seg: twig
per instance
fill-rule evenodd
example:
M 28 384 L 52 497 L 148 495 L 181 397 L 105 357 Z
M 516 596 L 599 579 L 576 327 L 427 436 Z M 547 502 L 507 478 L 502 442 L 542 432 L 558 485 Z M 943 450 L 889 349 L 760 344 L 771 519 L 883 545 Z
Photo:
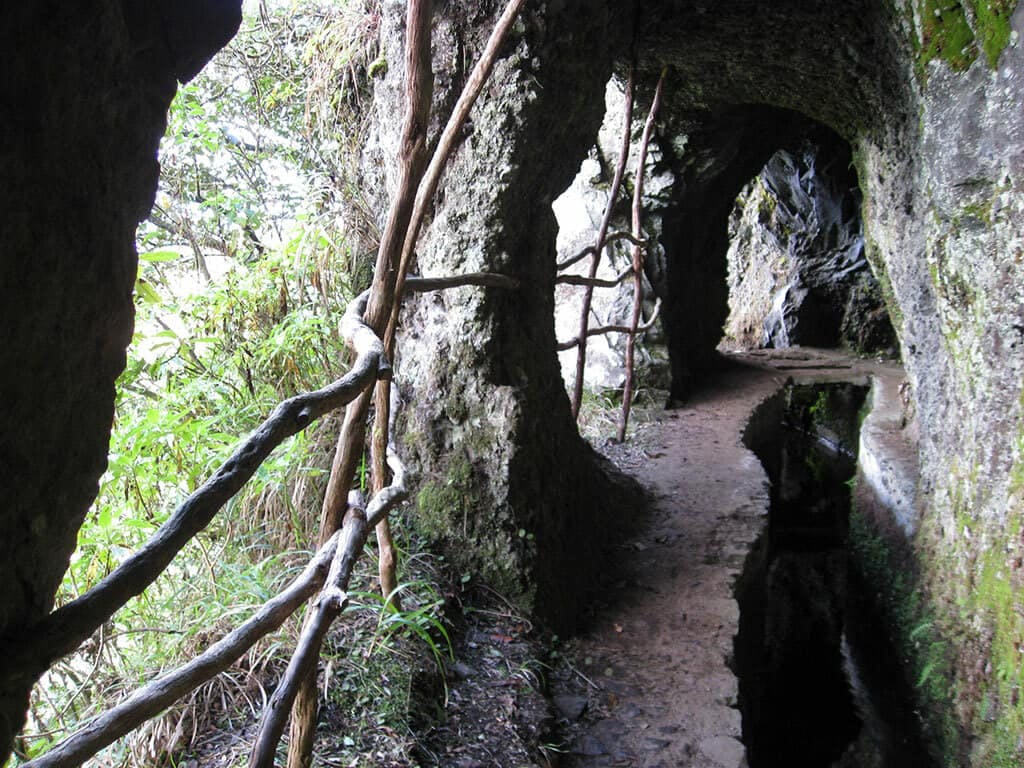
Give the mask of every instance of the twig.
M 345 591 L 355 562 L 365 543 L 368 529 L 363 511 L 354 499 L 350 497 L 350 509 L 339 537 L 339 543 L 334 553 L 326 583 L 314 602 L 314 611 L 305 623 L 296 649 L 282 678 L 264 711 L 249 763 L 250 768 L 274 768 L 276 750 L 288 720 L 293 704 L 305 681 L 315 674 L 323 638 L 334 619 L 341 613 L 348 599 Z
M 599 691 L 603 690 L 602 686 L 597 684 L 583 673 L 575 666 L 566 659 L 566 663 L 570 670 L 577 675 L 594 689 Z
M 397 315 L 405 271 L 402 267 L 404 249 L 412 223 L 427 159 L 427 139 L 433 84 L 431 65 L 431 0 L 409 0 L 406 15 L 405 97 L 406 101 L 399 155 L 399 183 L 390 204 L 385 228 L 380 243 L 368 302 L 363 318 L 367 326 L 381 337 L 385 352 L 393 346 L 393 334 L 387 332 Z M 364 450 L 367 417 L 373 391 L 368 391 L 349 405 L 338 441 L 322 509 L 320 537 L 330 535 L 341 520 L 357 463 Z M 287 768 L 307 768 L 311 761 L 317 714 L 316 665 L 306 669 L 294 697 L 294 711 L 289 734 Z M 386 410 L 388 401 L 385 396 L 378 406 Z M 379 390 L 386 393 L 390 387 L 385 383 Z
M 622 182 L 629 153 L 629 149 L 633 107 L 634 71 L 635 67 L 631 66 L 625 93 L 624 124 L 619 157 L 602 221 L 599 228 L 588 277 L 595 280 L 606 239 L 607 232 Z M 587 286 L 583 300 L 580 315 L 580 330 L 577 337 L 580 341 L 578 351 L 572 401 L 572 414 L 574 419 L 578 419 L 582 401 L 586 356 L 586 340 L 588 336 L 589 318 L 594 288 Z
M 361 554 L 370 529 L 380 523 L 392 509 L 407 498 L 405 483 L 405 469 L 393 447 L 389 445 L 389 462 L 395 478 L 392 484 L 375 494 L 364 511 L 359 491 L 351 491 L 348 500 L 348 512 L 324 587 L 314 603 L 315 612 L 305 625 L 287 669 L 265 709 L 250 761 L 250 768 L 273 768 L 276 749 L 294 702 L 306 680 L 315 673 L 323 638 L 330 626 L 341 612 L 348 599 L 346 593 L 354 565 Z
M 301 574 L 278 595 L 263 605 L 255 615 L 190 662 L 141 688 L 124 701 L 101 715 L 46 754 L 25 764 L 25 768 L 69 768 L 80 765 L 97 752 L 159 713 L 176 700 L 228 668 L 262 637 L 275 630 L 323 584 L 328 575 L 328 568 L 338 548 L 338 537 L 333 537 L 317 553 Z
M 555 284 L 565 284 L 581 286 L 587 286 L 588 288 L 603 287 L 612 288 L 618 286 L 634 273 L 634 268 L 631 266 L 621 273 L 614 279 L 608 279 L 590 278 L 579 275 L 559 275 L 555 280 Z
M 639 245 L 645 247 L 648 245 L 648 241 L 644 239 L 637 239 L 631 232 L 625 231 L 617 231 L 606 236 L 604 243 L 607 246 L 620 240 L 626 240 L 635 245 Z M 561 271 L 577 263 L 587 257 L 596 253 L 596 247 L 592 245 L 585 248 L 574 256 L 570 257 L 563 261 L 556 264 L 556 271 Z
M 518 279 L 501 274 L 485 272 L 478 272 L 461 275 L 438 277 L 430 277 L 410 276 L 406 277 L 404 285 L 406 291 L 421 292 L 427 292 L 465 286 L 476 286 L 512 289 L 518 288 L 520 284 Z
M 615 325 L 609 325 L 596 328 L 588 329 L 588 337 L 613 333 L 619 333 L 628 334 L 633 330 L 631 326 Z M 651 316 L 644 325 L 639 326 L 635 329 L 637 333 L 645 332 L 653 327 L 660 313 L 661 303 L 659 298 Z M 579 345 L 579 339 L 575 338 L 568 341 L 557 344 L 557 351 L 566 351 Z
M 635 351 L 635 341 L 641 311 L 643 271 L 643 250 L 635 244 L 633 249 L 634 299 L 630 331 L 627 338 L 626 357 L 626 376 L 621 417 L 617 437 L 619 443 L 624 441 L 629 419 L 634 383 Z M 646 120 L 641 143 L 635 181 L 632 217 L 633 232 L 638 238 L 642 230 L 642 202 L 643 180 L 649 143 L 653 133 L 655 121 L 660 105 L 668 67 L 662 69 L 657 85 L 651 107 Z
M 431 204 L 441 177 L 471 110 L 490 75 L 502 46 L 526 0 L 509 0 L 489 38 L 482 55 L 470 75 L 442 133 L 416 195 L 415 207 L 405 236 L 397 283 L 397 295 L 401 296 L 427 209 Z M 386 346 L 390 349 L 397 323 L 398 310 L 396 306 L 392 314 L 385 337 Z

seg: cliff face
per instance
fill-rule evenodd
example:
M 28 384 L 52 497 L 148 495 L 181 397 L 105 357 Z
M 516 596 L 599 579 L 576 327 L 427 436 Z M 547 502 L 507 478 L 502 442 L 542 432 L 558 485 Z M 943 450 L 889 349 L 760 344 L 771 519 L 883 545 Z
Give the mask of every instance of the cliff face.
M 882 164 L 869 184 L 867 208 L 882 255 L 904 230 L 902 249 L 884 258 L 896 301 L 902 312 L 902 341 L 921 423 L 922 478 L 919 488 L 920 528 L 915 544 L 922 560 L 929 592 L 953 656 L 956 721 L 975 735 L 963 745 L 978 765 L 1017 765 L 1024 756 L 1024 711 L 1020 699 L 1024 638 L 1021 518 L 1024 511 L 1024 434 L 1021 417 L 1024 356 L 1024 88 L 1024 53 L 1018 41 L 1024 29 L 1024 7 L 988 2 L 963 4 L 962 12 L 914 19 L 926 41 L 958 33 L 966 55 L 933 58 L 918 71 L 921 93 L 916 172 L 896 176 Z
M 554 623 L 569 627 L 597 572 L 599 546 L 616 535 L 621 491 L 574 431 L 559 371 L 554 330 L 555 199 L 569 184 L 598 135 L 608 78 L 626 68 L 635 51 L 641 74 L 641 111 L 663 66 L 670 68 L 660 147 L 675 176 L 670 200 L 660 213 L 664 264 L 648 276 L 663 299 L 675 394 L 682 397 L 711 357 L 726 315 L 727 224 L 736 196 L 775 151 L 805 134 L 809 119 L 831 128 L 851 146 L 861 191 L 866 255 L 886 299 L 908 374 L 920 429 L 921 476 L 914 515 L 903 521 L 909 566 L 923 588 L 916 609 L 932 617 L 953 696 L 932 703 L 949 714 L 945 744 L 951 764 L 1016 765 L 1021 759 L 1022 583 L 1024 296 L 1024 10 L 1013 0 L 857 0 L 845 3 L 746 0 L 627 3 L 551 0 L 529 5 L 454 157 L 419 255 L 424 275 L 490 269 L 521 278 L 516 293 L 466 288 L 416 299 L 404 328 L 398 374 L 415 406 L 406 415 L 406 452 L 420 470 L 419 507 L 427 528 L 470 570 L 520 598 Z M 131 331 L 135 225 L 150 208 L 157 177 L 156 147 L 176 81 L 189 78 L 237 27 L 238 1 L 165 3 L 106 0 L 72 3 L 38 0 L 6 10 L 0 28 L 0 94 L 7 116 L 0 127 L 1 310 L 4 329 L 0 470 L 7 494 L 0 522 L 0 630 L 4 643 L 31 642 L 24 631 L 48 608 L 104 465 L 116 379 Z M 441 110 L 449 108 L 499 9 L 497 0 L 437 2 L 434 56 Z M 397 134 L 402 2 L 385 0 L 385 54 L 392 67 L 376 93 L 377 130 L 367 154 L 367 186 L 386 191 Z M 0 743 L 6 743 L 22 719 L 30 680 L 0 680 Z
M 114 402 L 114 381 L 125 365 L 125 350 L 132 334 L 132 294 L 136 272 L 135 227 L 151 208 L 159 171 L 156 154 L 177 80 L 190 78 L 234 34 L 240 20 L 239 2 L 146 3 L 93 0 L 73 3 L 45 2 L 14 3 L 0 21 L 0 100 L 4 105 L 0 134 L 0 322 L 5 332 L 0 358 L 0 474 L 5 496 L 0 528 L 0 645 L 32 642 L 30 626 L 47 612 L 76 542 L 76 532 L 95 495 L 105 463 Z M 22 722 L 32 680 L 0 680 L 0 753 Z

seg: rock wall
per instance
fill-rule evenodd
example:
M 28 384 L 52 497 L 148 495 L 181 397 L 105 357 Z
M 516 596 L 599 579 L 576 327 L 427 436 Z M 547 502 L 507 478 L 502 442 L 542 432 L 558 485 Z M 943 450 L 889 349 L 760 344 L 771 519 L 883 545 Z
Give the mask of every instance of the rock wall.
M 860 216 L 861 197 L 848 146 L 830 131 L 818 130 L 794 151 L 779 149 L 739 198 L 730 218 L 728 262 L 730 314 L 725 326 L 726 338 L 744 348 L 804 346 L 831 347 L 844 346 L 858 352 L 882 351 L 895 345 L 895 335 L 890 325 L 878 282 L 871 273 L 864 254 L 863 229 Z
M 1019 598 L 1024 436 L 1021 431 L 1022 243 L 1022 11 L 1006 0 L 973 0 L 940 5 L 933 0 L 861 0 L 842 4 L 685 1 L 641 6 L 635 43 L 646 99 L 662 66 L 671 67 L 661 135 L 687 139 L 660 143 L 677 179 L 663 217 L 664 268 L 650 282 L 667 301 L 664 314 L 673 366 L 673 396 L 683 398 L 713 358 L 726 315 L 725 266 L 728 220 L 737 194 L 780 146 L 793 145 L 812 121 L 828 126 L 851 145 L 861 190 L 866 253 L 897 332 L 919 421 L 922 476 L 914 512 L 901 519 L 913 565 L 929 588 L 923 598 L 949 651 L 952 695 L 931 704 L 947 713 L 949 726 L 938 738 L 950 764 L 1012 765 L 1020 762 L 1020 648 L 1024 646 Z M 549 202 L 565 189 L 598 132 L 604 83 L 630 56 L 625 24 L 605 7 L 553 1 L 530 12 L 458 155 L 420 259 L 426 274 L 490 267 L 525 279 L 518 295 L 473 291 L 423 298 L 407 326 L 402 361 L 406 379 L 430 382 L 409 422 L 425 482 L 420 507 L 435 512 L 437 536 L 469 545 L 461 557 L 488 576 L 532 592 L 535 603 L 556 614 L 569 607 L 571 590 L 550 594 L 567 572 L 592 574 L 565 542 L 602 517 L 581 512 L 594 498 L 583 493 L 594 476 L 569 422 L 555 358 L 551 316 L 555 232 Z M 473 15 L 451 2 L 441 16 L 461 13 L 468 28 L 479 29 L 491 5 Z
M 575 1 L 533 5 L 526 11 L 473 114 L 472 123 L 446 172 L 434 214 L 421 242 L 418 268 L 424 276 L 488 270 L 519 277 L 522 286 L 517 291 L 465 288 L 410 299 L 399 341 L 397 379 L 408 406 L 402 429 L 405 455 L 418 470 L 417 523 L 461 569 L 517 600 L 561 630 L 573 626 L 600 569 L 599 549 L 613 531 L 610 515 L 623 497 L 594 453 L 577 435 L 559 370 L 553 322 L 556 225 L 551 201 L 568 186 L 600 125 L 614 45 L 622 41 L 625 27 L 605 6 Z M 450 104 L 468 73 L 452 67 L 475 61 L 500 3 L 449 3 L 435 9 L 435 103 Z M 369 189 L 375 177 L 387 189 L 399 127 L 394 123 L 402 67 L 393 65 L 376 94 L 377 133 L 365 164 Z M 384 56 L 399 63 L 404 2 L 385 3 Z
M 417 384 L 405 448 L 421 470 L 420 513 L 463 564 L 562 626 L 569 626 L 597 571 L 599 544 L 622 528 L 611 515 L 622 497 L 571 424 L 555 351 L 553 283 L 556 227 L 550 203 L 567 187 L 599 131 L 605 83 L 636 49 L 647 99 L 662 66 L 671 66 L 663 135 L 688 137 L 685 148 L 666 141 L 661 149 L 678 163 L 674 196 L 663 217 L 665 266 L 651 284 L 670 300 L 665 312 L 677 396 L 711 359 L 726 313 L 724 261 L 728 219 L 736 195 L 778 147 L 801 133 L 808 118 L 828 126 L 852 145 L 862 193 L 867 255 L 896 327 L 919 423 L 921 471 L 915 510 L 905 518 L 907 564 L 925 588 L 915 604 L 932 621 L 947 674 L 928 705 L 946 717 L 936 736 L 948 765 L 1009 766 L 1024 762 L 1022 684 L 1024 444 L 1022 412 L 1024 273 L 1024 10 L 1013 0 L 856 0 L 846 3 L 741 0 L 630 4 L 553 0 L 530 5 L 463 139 L 419 254 L 426 275 L 488 268 L 517 276 L 524 284 L 516 293 L 467 289 L 419 298 L 404 330 L 399 376 Z M 31 624 L 47 611 L 104 464 L 116 378 L 131 330 L 134 227 L 150 207 L 157 175 L 156 148 L 176 79 L 188 78 L 235 30 L 238 2 L 37 1 L 6 8 L 0 23 L 0 93 L 6 112 L 0 131 L 1 313 L 6 332 L 0 369 L 4 399 L 0 467 L 8 497 L 0 521 L 0 646 L 31 642 Z M 486 35 L 499 3 L 450 0 L 437 7 L 435 58 L 443 114 Z M 386 0 L 387 58 L 393 65 L 377 96 L 378 143 L 367 158 L 391 157 L 397 134 L 394 96 L 400 75 L 401 2 Z M 7 673 L 0 682 L 0 745 L 6 746 L 22 718 L 30 681 Z M 388 171 L 367 171 L 367 181 L 387 180 Z
M 0 537 L 0 649 L 33 642 L 31 625 L 48 612 L 75 543 L 77 530 L 96 493 L 104 469 L 114 402 L 114 381 L 123 368 L 132 330 L 135 267 L 134 229 L 153 204 L 159 168 L 155 154 L 178 78 L 188 79 L 234 34 L 240 20 L 239 2 L 144 3 L 140 1 L 94 0 L 71 3 L 43 0 L 6 6 L 0 20 L 0 100 L 5 106 L 0 128 L 0 212 L 0 321 L 5 333 L 0 353 L 0 474 L 5 492 Z M 25 670 L 5 670 L 0 678 L 0 763 L 23 719 L 31 683 Z
M 1021 398 L 1024 368 L 1024 116 L 1024 53 L 1018 40 L 1024 29 L 1024 8 L 1013 2 L 966 2 L 940 12 L 927 2 L 908 7 L 907 21 L 920 43 L 913 76 L 920 90 L 919 127 L 912 146 L 917 162 L 908 162 L 902 153 L 865 151 L 868 234 L 874 240 L 868 257 L 883 259 L 899 312 L 904 360 L 912 378 L 921 433 L 920 529 L 914 542 L 937 627 L 951 657 L 953 721 L 966 734 L 947 761 L 982 766 L 1018 766 L 1024 759 L 1024 707 L 1019 696 L 1024 677 L 1024 615 L 1021 611 L 1024 481 Z

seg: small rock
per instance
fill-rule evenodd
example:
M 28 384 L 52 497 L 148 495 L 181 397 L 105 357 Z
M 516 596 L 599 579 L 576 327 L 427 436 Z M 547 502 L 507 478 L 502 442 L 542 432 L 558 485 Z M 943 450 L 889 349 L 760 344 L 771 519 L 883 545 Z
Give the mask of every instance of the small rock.
M 642 710 L 636 705 L 632 703 L 626 703 L 619 708 L 616 713 L 618 716 L 629 719 L 633 719 L 642 714 Z
M 450 677 L 455 679 L 462 680 L 467 679 L 472 676 L 474 670 L 468 665 L 460 661 L 457 661 L 449 665 L 448 670 Z
M 560 715 L 571 722 L 575 722 L 581 717 L 587 706 L 588 702 L 587 697 L 568 695 L 558 695 L 553 698 L 553 702 Z
M 671 745 L 671 740 L 649 737 L 644 740 L 644 749 L 651 752 L 659 751 Z
M 606 754 L 606 750 L 604 746 L 598 739 L 593 736 L 586 734 L 579 739 L 575 744 L 572 751 L 578 754 L 590 757 L 600 756 Z

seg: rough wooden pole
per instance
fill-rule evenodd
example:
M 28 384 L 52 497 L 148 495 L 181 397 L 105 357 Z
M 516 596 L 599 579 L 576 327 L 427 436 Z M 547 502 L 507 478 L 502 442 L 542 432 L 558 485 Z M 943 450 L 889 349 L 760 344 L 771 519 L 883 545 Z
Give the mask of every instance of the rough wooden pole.
M 409 0 L 406 17 L 406 104 L 399 156 L 400 170 L 398 187 L 392 199 L 380 245 L 367 309 L 364 320 L 379 336 L 383 336 L 395 303 L 395 290 L 401 256 L 416 196 L 426 162 L 426 144 L 433 85 L 430 44 L 431 0 Z M 364 448 L 366 419 L 372 394 L 368 391 L 348 407 L 333 466 L 322 516 L 321 535 L 333 533 L 329 528 L 338 525 L 342 500 L 347 498 L 356 464 Z M 308 768 L 311 762 L 317 712 L 316 665 L 306 676 L 295 699 L 289 737 L 288 768 Z
M 633 245 L 634 299 L 630 331 L 627 337 L 626 362 L 626 375 L 621 416 L 617 437 L 618 442 L 624 442 L 633 397 L 635 356 L 635 342 L 642 304 L 643 250 L 639 245 Z M 658 82 L 652 104 L 645 125 L 641 142 L 636 174 L 632 214 L 633 236 L 638 239 L 642 236 L 642 202 L 643 182 L 648 148 L 661 100 L 667 70 L 663 69 Z
M 251 618 L 187 664 L 162 676 L 143 687 L 115 706 L 89 722 L 86 726 L 42 756 L 25 764 L 25 768 L 73 768 L 82 764 L 99 751 L 167 708 L 172 703 L 229 667 L 260 639 L 276 629 L 325 583 L 338 546 L 338 537 L 334 536 L 322 547 L 299 576 L 279 594 L 264 604 Z
M 619 157 L 604 214 L 599 228 L 589 272 L 589 280 L 595 280 L 606 241 L 607 232 L 618 196 L 628 159 L 631 134 L 635 69 L 631 66 L 626 86 L 624 113 L 624 124 Z M 589 321 L 593 294 L 593 286 L 588 286 L 585 291 L 580 316 L 580 330 L 577 337 L 580 341 L 577 358 L 576 370 L 571 407 L 573 418 L 578 419 L 582 401 Z
M 375 398 L 375 417 L 371 443 L 371 455 L 373 471 L 373 493 L 380 493 L 388 484 L 387 452 L 392 430 L 392 421 L 393 411 L 391 401 L 394 392 L 390 386 L 391 382 L 383 380 L 377 384 Z M 388 517 L 384 518 L 375 528 L 378 550 L 378 573 L 381 593 L 394 609 L 401 610 L 400 599 L 396 592 L 397 584 L 397 560 Z

